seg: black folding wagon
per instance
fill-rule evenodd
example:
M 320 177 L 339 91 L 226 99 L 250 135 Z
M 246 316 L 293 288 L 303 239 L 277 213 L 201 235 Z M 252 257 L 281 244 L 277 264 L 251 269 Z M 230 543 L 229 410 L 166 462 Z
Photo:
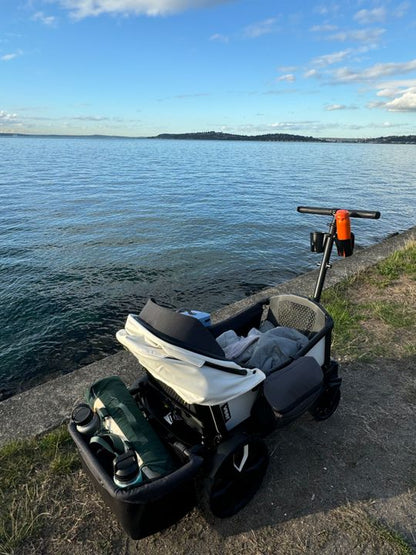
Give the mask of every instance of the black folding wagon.
M 115 375 L 95 383 L 88 389 L 85 402 L 75 407 L 69 423 L 69 431 L 79 451 L 83 465 L 92 481 L 127 533 L 134 539 L 145 537 L 176 522 L 196 505 L 220 518 L 232 516 L 247 504 L 261 485 L 269 460 L 265 436 L 308 411 L 318 421 L 327 419 L 334 413 L 340 400 L 341 383 L 337 362 L 331 359 L 332 318 L 320 304 L 320 298 L 334 242 L 340 255 L 349 256 L 353 253 L 354 239 L 350 229 L 350 218 L 380 218 L 380 212 L 306 207 L 298 207 L 299 212 L 332 217 L 328 233 L 311 233 L 311 249 L 323 255 L 313 298 L 289 294 L 265 298 L 234 316 L 214 324 L 210 324 L 209 315 L 195 311 L 174 311 L 150 299 L 138 315 L 130 314 L 123 329 L 117 333 L 117 338 L 139 361 L 143 371 L 129 390 Z

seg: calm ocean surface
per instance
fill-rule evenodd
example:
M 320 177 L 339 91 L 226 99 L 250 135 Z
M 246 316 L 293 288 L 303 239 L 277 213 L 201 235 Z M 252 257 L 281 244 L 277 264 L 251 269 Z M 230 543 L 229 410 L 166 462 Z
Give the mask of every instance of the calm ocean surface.
M 114 333 L 122 326 L 128 313 L 139 311 L 149 296 L 170 305 L 212 311 L 265 287 L 281 282 L 313 267 L 318 260 L 309 251 L 309 230 L 327 230 L 328 218 L 297 214 L 298 204 L 381 210 L 382 220 L 353 220 L 353 227 L 358 245 L 367 246 L 390 234 L 416 224 L 416 188 L 415 145 L 334 144 L 46 138 L 0 138 L 0 311 L 2 319 L 0 334 L 0 398 L 54 375 L 67 372 L 119 350 Z

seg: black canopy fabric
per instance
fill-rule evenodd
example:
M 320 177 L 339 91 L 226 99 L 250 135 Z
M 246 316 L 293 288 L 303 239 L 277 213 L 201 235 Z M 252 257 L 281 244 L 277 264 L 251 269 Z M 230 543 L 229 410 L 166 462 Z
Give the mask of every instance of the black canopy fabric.
M 211 333 L 200 321 L 192 317 L 159 305 L 153 299 L 149 299 L 137 318 L 140 323 L 148 330 L 161 339 L 179 347 L 213 358 L 226 360 L 224 352 Z

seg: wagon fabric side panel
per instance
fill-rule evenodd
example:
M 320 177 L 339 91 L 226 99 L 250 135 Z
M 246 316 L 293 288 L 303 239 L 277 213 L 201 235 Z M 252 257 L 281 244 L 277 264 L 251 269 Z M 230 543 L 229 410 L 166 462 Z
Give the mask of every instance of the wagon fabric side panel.
M 225 403 L 253 389 L 265 380 L 265 375 L 260 369 L 245 369 L 231 361 L 221 360 L 209 357 L 172 345 L 153 334 L 138 322 L 133 316 L 129 314 L 124 331 L 120 330 L 117 334 L 118 341 L 126 347 L 153 376 L 175 390 L 180 397 L 188 404 L 197 404 L 211 406 Z

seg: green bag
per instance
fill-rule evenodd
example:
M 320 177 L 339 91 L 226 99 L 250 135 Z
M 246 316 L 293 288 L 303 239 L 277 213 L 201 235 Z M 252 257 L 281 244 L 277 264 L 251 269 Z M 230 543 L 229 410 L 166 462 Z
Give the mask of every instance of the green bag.
M 103 446 L 106 444 L 109 451 L 113 449 L 115 454 L 120 454 L 130 449 L 136 452 L 143 478 L 153 479 L 167 474 L 176 469 L 173 459 L 155 431 L 139 409 L 134 399 L 121 379 L 117 376 L 112 376 L 98 381 L 91 385 L 86 394 L 87 400 L 92 409 L 100 415 L 102 426 L 102 431 L 90 439 L 91 443 L 98 443 Z M 107 439 L 111 440 L 112 448 L 108 444 Z

